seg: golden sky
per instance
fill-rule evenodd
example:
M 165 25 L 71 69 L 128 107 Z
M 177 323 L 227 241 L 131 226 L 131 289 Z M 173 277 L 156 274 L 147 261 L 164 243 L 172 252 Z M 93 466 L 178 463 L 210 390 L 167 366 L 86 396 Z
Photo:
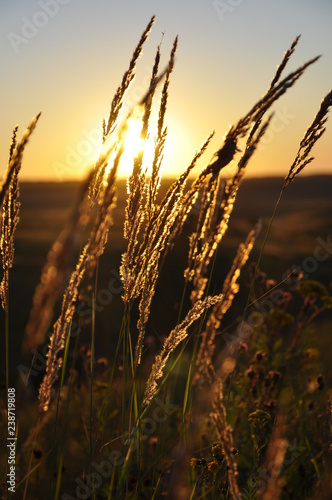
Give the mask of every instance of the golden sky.
M 275 175 L 284 176 L 293 160 L 300 140 L 315 114 L 323 97 L 332 88 L 332 2 L 328 0 L 210 0 L 142 0 L 138 1 L 82 0 L 6 0 L 1 2 L 0 11 L 1 40 L 0 59 L 2 64 L 0 101 L 1 113 L 0 149 L 1 173 L 5 170 L 13 126 L 18 123 L 22 133 L 32 117 L 42 109 L 42 116 L 27 148 L 22 168 L 22 178 L 28 180 L 42 179 L 63 180 L 80 178 L 97 156 L 100 145 L 102 119 L 108 115 L 110 103 L 141 34 L 152 15 L 156 14 L 156 22 L 138 65 L 136 82 L 128 92 L 128 104 L 135 104 L 145 92 L 157 47 L 162 38 L 162 67 L 166 66 L 174 38 L 179 34 L 179 46 L 171 82 L 169 102 L 166 120 L 168 130 L 163 173 L 171 176 L 181 173 L 190 162 L 194 152 L 214 129 L 216 134 L 203 162 L 207 163 L 222 143 L 222 137 L 229 127 L 248 111 L 267 89 L 278 63 L 296 35 L 301 34 L 301 40 L 284 75 L 318 54 L 324 55 L 274 107 L 275 113 L 271 128 L 248 169 L 248 176 Z M 329 122 L 326 134 L 314 151 L 316 159 L 303 174 L 332 173 L 332 126 Z M 130 167 L 128 161 L 123 163 L 121 174 L 127 174 Z

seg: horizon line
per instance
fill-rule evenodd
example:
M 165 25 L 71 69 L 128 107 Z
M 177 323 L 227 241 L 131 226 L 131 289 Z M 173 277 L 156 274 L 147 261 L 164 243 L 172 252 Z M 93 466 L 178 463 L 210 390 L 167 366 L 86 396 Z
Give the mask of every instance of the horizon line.
M 75 178 L 62 179 L 46 178 L 26 178 L 22 177 L 19 183 L 52 183 L 56 184 L 67 183 L 80 183 L 84 181 L 84 177 L 79 179 Z M 244 181 L 249 180 L 273 180 L 281 180 L 285 177 L 274 174 L 271 175 L 263 176 L 258 175 L 254 176 L 248 176 L 243 179 Z M 298 178 L 307 179 L 317 177 L 332 177 L 332 172 L 330 173 L 301 174 L 302 176 Z M 161 182 L 164 180 L 176 180 L 178 176 L 172 176 L 168 175 L 162 177 Z M 118 176 L 116 180 L 123 181 L 127 181 L 128 176 Z M 192 179 L 196 176 L 189 176 L 188 179 Z M 225 177 L 225 181 L 226 180 L 232 177 Z

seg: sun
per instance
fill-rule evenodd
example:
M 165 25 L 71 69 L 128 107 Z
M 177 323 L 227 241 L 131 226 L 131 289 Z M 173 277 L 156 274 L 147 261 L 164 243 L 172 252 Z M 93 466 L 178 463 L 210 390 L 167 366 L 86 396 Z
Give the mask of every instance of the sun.
M 136 116 L 134 116 L 127 119 L 126 126 L 126 130 L 124 133 L 124 151 L 123 151 L 119 166 L 119 176 L 125 175 L 128 176 L 132 169 L 134 159 L 140 152 L 144 151 L 145 141 L 141 138 L 141 134 L 142 122 L 140 118 Z
M 117 172 L 118 178 L 128 178 L 132 172 L 135 158 L 141 153 L 143 153 L 142 166 L 142 170 L 149 176 L 151 175 L 155 152 L 155 138 L 157 134 L 157 124 L 150 115 L 148 137 L 145 139 L 141 138 L 143 109 L 136 109 L 132 115 L 126 118 L 126 120 L 120 125 L 117 137 L 111 136 L 99 150 L 99 155 L 102 150 L 106 152 L 108 148 L 112 147 L 112 141 L 114 146 L 120 140 L 124 147 L 118 166 Z M 105 175 L 105 179 L 113 164 L 116 153 L 116 148 L 114 148 L 110 155 Z
M 120 161 L 118 173 L 119 177 L 128 177 L 132 171 L 134 160 L 138 155 L 139 153 L 143 153 L 143 165 L 142 163 L 143 170 L 146 170 L 148 174 L 150 173 L 154 156 L 154 140 L 156 129 L 156 127 L 151 119 L 149 125 L 149 133 L 147 139 L 142 139 L 141 135 L 142 125 L 142 110 L 139 110 L 126 120 L 126 128 L 123 139 L 124 141 L 124 150 Z

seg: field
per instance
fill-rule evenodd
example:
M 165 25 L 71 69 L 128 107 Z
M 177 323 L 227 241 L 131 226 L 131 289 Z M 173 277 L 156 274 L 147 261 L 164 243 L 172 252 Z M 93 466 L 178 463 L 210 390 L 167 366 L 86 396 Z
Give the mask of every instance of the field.
M 17 230 L 15 259 L 11 279 L 11 293 L 10 302 L 14 304 L 16 313 L 10 319 L 10 330 L 16 334 L 11 339 L 14 358 L 11 366 L 14 376 L 19 376 L 15 368 L 22 360 L 21 348 L 24 336 L 24 330 L 29 318 L 34 290 L 39 281 L 42 268 L 46 261 L 48 251 L 63 228 L 79 191 L 79 183 L 23 183 L 21 195 L 23 209 L 20 223 Z M 294 265 L 300 266 L 305 258 L 312 256 L 319 237 L 326 241 L 332 227 L 332 177 L 318 176 L 299 179 L 286 194 L 274 222 L 264 253 L 262 269 L 270 278 L 280 282 L 285 272 Z M 281 182 L 277 177 L 266 179 L 248 179 L 243 182 L 234 210 L 232 223 L 224 240 L 223 249 L 219 253 L 216 265 L 220 271 L 219 288 L 229 268 L 237 247 L 258 219 L 262 218 L 266 228 L 273 209 L 273 203 L 277 198 Z M 125 249 L 123 234 L 124 212 L 126 197 L 125 181 L 119 181 L 110 239 L 100 265 L 102 269 L 99 287 L 104 287 L 103 274 L 112 269 L 118 270 L 121 256 Z M 161 276 L 159 286 L 161 303 L 167 303 L 167 311 L 174 309 L 174 305 L 179 302 L 182 283 L 180 268 L 184 268 L 188 245 L 187 241 L 189 232 L 189 226 L 182 240 L 182 249 L 173 258 L 172 265 L 173 273 L 169 276 Z M 110 304 L 98 314 L 97 320 L 102 330 L 96 339 L 97 349 L 111 353 L 115 343 L 108 333 L 108 321 L 115 321 L 114 317 L 110 319 Z M 309 278 L 324 282 L 326 286 L 330 285 L 332 273 L 332 260 L 329 259 L 316 268 Z M 162 318 L 167 331 L 176 320 L 176 314 Z M 262 233 L 251 256 L 254 262 L 262 241 Z M 162 309 L 162 305 L 156 314 L 155 325 L 157 332 L 161 327 L 158 318 Z M 166 180 L 159 196 L 164 195 L 171 182 Z M 323 350 L 328 360 L 330 352 Z M 247 288 L 242 295 L 249 293 Z M 330 369 L 328 361 L 325 368 Z M 327 349 L 330 344 L 326 341 Z M 20 276 L 24 276 L 23 283 Z
M 10 300 L 12 313 L 10 317 L 10 357 L 11 378 L 18 390 L 18 417 L 24 419 L 23 429 L 33 425 L 32 417 L 27 409 L 34 402 L 43 373 L 43 369 L 25 385 L 26 370 L 21 367 L 31 368 L 34 352 L 22 352 L 24 333 L 32 305 L 32 298 L 49 250 L 65 224 L 79 191 L 79 183 L 23 183 L 21 187 L 22 214 L 16 235 L 16 248 L 14 266 L 11 275 Z M 273 224 L 261 263 L 261 269 L 282 288 L 285 273 L 294 266 L 304 266 L 309 279 L 317 280 L 329 287 L 332 273 L 332 262 L 331 257 L 316 266 L 306 268 L 306 257 L 311 258 L 318 243 L 317 238 L 328 241 L 332 222 L 332 177 L 319 176 L 299 178 L 286 194 Z M 215 288 L 220 289 L 236 252 L 236 248 L 259 218 L 263 219 L 263 228 L 251 256 L 251 262 L 257 260 L 260 246 L 280 188 L 280 178 L 246 179 L 240 188 L 230 227 L 215 262 Z M 177 248 L 170 254 L 166 272 L 161 272 L 147 334 L 155 341 L 150 347 L 155 354 L 159 344 L 176 322 L 183 284 L 182 270 L 185 266 L 188 249 L 188 236 L 196 220 L 195 214 L 187 225 Z M 126 189 L 125 181 L 118 181 L 117 203 L 113 213 L 113 223 L 107 248 L 99 264 L 98 291 L 107 288 L 107 281 L 112 269 L 118 273 L 121 256 L 125 249 L 123 230 Z M 95 358 L 112 359 L 117 342 L 116 333 L 120 328 L 123 311 L 120 293 L 116 293 L 96 314 Z M 316 320 L 316 337 L 315 342 L 320 353 L 319 365 L 326 378 L 326 387 L 332 387 L 331 348 L 329 334 L 332 324 L 331 312 L 327 311 Z M 241 289 L 230 312 L 225 317 L 223 329 L 235 333 L 234 321 L 241 311 L 249 289 L 249 273 L 245 268 L 241 282 Z M 90 346 L 89 333 L 85 332 L 81 344 Z M 160 193 L 161 198 L 172 182 L 166 180 Z M 4 366 L 4 345 L 1 346 L 2 366 Z M 79 250 L 79 240 L 73 250 L 73 257 Z M 68 272 L 76 259 L 72 258 L 68 265 Z M 115 289 L 122 291 L 119 279 Z M 61 306 L 58 299 L 57 310 Z
M 142 100 L 123 118 L 121 111 L 143 46 L 155 21 L 153 17 L 142 35 L 102 125 L 103 138 L 99 156 L 83 183 L 19 183 L 19 176 L 24 150 L 41 116 L 34 117 L 19 141 L 14 127 L 7 168 L 0 189 L 2 210 L 0 246 L 3 272 L 0 290 L 4 334 L 1 338 L 1 425 L 7 432 L 1 434 L 1 490 L 3 498 L 44 499 L 236 499 L 331 499 L 332 403 L 332 379 L 330 333 L 332 321 L 331 273 L 332 176 L 300 176 L 313 159 L 312 150 L 324 132 L 332 99 L 332 90 L 324 97 L 311 124 L 305 130 L 294 160 L 283 178 L 243 179 L 248 165 L 273 118 L 268 111 L 317 59 L 312 59 L 284 78 L 280 78 L 299 41 L 298 36 L 284 56 L 266 93 L 226 133 L 217 152 L 195 177 L 191 174 L 210 144 L 212 133 L 196 151 L 191 162 L 176 179 L 161 179 L 160 172 L 167 133 L 165 122 L 170 81 L 179 39 L 174 41 L 167 68 L 159 74 L 160 49 L 158 45 L 148 88 Z M 158 119 L 149 171 L 144 163 L 155 93 L 159 83 Z M 116 178 L 126 149 L 132 152 L 132 172 L 126 181 Z M 136 111 L 139 145 L 134 151 L 130 133 Z M 226 176 L 223 169 L 232 163 L 234 169 Z

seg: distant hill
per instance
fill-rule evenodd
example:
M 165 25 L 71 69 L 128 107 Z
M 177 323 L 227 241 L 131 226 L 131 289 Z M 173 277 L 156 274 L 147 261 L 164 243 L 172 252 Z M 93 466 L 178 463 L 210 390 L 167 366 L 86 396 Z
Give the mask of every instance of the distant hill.
M 16 233 L 14 266 L 10 275 L 10 305 L 16 313 L 10 316 L 11 339 L 15 344 L 19 360 L 21 345 L 32 302 L 33 293 L 40 278 L 40 273 L 51 245 L 64 226 L 78 194 L 79 182 L 54 183 L 46 182 L 35 183 L 23 182 L 21 186 L 21 218 Z M 262 270 L 279 283 L 291 265 L 302 266 L 311 259 L 318 244 L 317 237 L 326 242 L 332 232 L 332 176 L 298 177 L 287 189 L 277 212 L 261 263 Z M 259 250 L 282 185 L 282 178 L 258 178 L 244 180 L 240 188 L 227 233 L 220 246 L 215 266 L 216 282 L 211 285 L 215 291 L 221 287 L 235 254 L 237 245 L 243 240 L 259 218 L 263 219 L 263 229 L 251 256 L 251 260 L 257 260 Z M 154 313 L 151 317 L 151 329 L 155 326 L 166 334 L 177 319 L 177 306 L 183 286 L 181 281 L 186 264 L 188 236 L 195 226 L 195 217 L 191 216 L 177 247 L 168 257 L 167 273 L 162 270 L 154 301 Z M 106 251 L 100 262 L 100 275 L 98 286 L 103 287 L 112 270 L 118 271 L 122 251 L 126 248 L 123 233 L 124 210 L 126 201 L 126 183 L 121 179 L 118 183 L 117 204 L 113 214 L 114 221 Z M 112 304 L 117 312 L 106 310 L 97 317 L 99 335 L 97 344 L 101 350 L 110 349 L 109 338 L 110 331 L 117 331 L 121 320 L 121 300 L 119 295 Z M 332 276 L 332 257 L 319 263 L 308 277 L 322 281 L 328 286 Z M 248 292 L 248 273 L 247 268 L 243 274 L 241 287 L 242 299 Z M 161 196 L 169 186 L 171 180 L 167 179 L 160 190 Z M 77 241 L 76 256 L 71 257 L 73 267 L 81 242 Z M 163 310 L 174 311 L 167 318 L 163 317 Z
M 310 251 L 316 237 L 323 237 L 332 230 L 332 176 L 314 176 L 310 177 L 298 177 L 285 191 L 275 219 L 266 249 L 267 254 L 289 257 Z M 74 182 L 55 183 L 41 182 L 39 183 L 22 183 L 21 192 L 22 206 L 20 223 L 17 232 L 17 240 L 27 243 L 38 242 L 46 246 L 51 243 L 61 230 L 70 212 L 70 208 L 75 202 L 80 183 Z M 251 228 L 258 218 L 262 218 L 265 225 L 267 225 L 282 185 L 282 178 L 252 178 L 244 180 L 240 188 L 231 219 L 227 236 L 227 245 L 235 245 Z M 117 205 L 114 211 L 114 219 L 112 243 L 114 249 L 124 248 L 122 232 L 126 199 L 126 181 L 118 180 Z M 160 196 L 164 194 L 171 183 L 171 179 L 165 179 L 160 190 Z

